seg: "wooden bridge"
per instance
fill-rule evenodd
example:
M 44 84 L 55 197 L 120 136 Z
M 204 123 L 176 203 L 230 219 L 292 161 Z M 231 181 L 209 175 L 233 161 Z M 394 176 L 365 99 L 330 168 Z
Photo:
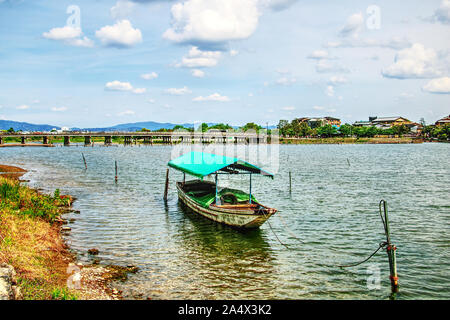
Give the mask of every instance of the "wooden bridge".
M 235 144 L 270 143 L 270 136 L 264 132 L 259 134 L 255 133 L 239 132 L 176 132 L 91 132 L 87 133 L 79 132 L 68 132 L 52 134 L 48 133 L 30 133 L 26 134 L 20 133 L 10 133 L 0 134 L 0 145 L 3 145 L 5 138 L 21 138 L 21 145 L 27 145 L 26 141 L 30 138 L 41 138 L 43 145 L 50 145 L 50 137 L 54 137 L 63 138 L 63 146 L 70 146 L 70 139 L 74 137 L 84 137 L 84 146 L 92 145 L 92 138 L 97 137 L 104 137 L 104 145 L 112 145 L 112 141 L 113 137 L 124 138 L 124 145 L 128 145 L 140 143 L 151 145 L 155 143 L 171 144 L 182 143 L 233 143 Z

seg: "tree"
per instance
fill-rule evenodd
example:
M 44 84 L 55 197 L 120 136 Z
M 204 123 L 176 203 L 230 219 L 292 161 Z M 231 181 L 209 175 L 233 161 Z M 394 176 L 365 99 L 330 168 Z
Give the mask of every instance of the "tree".
M 392 130 L 395 135 L 399 135 L 400 137 L 404 134 L 408 133 L 410 130 L 411 129 L 403 124 L 400 125 L 396 125 L 392 127 Z
M 352 133 L 352 126 L 348 124 L 345 124 L 341 126 L 338 131 L 345 137 L 350 136 Z
M 143 129 L 139 130 L 139 132 L 151 132 L 151 130 L 145 128 L 141 128 Z
M 330 137 L 337 134 L 337 129 L 333 126 L 329 124 L 326 125 L 318 128 L 317 129 L 317 134 L 321 137 Z
M 287 130 L 290 125 L 288 120 L 280 120 L 278 126 L 277 124 L 277 128 L 279 131 L 280 135 L 285 136 L 286 136 L 287 132 Z
M 262 127 L 252 122 L 250 123 L 248 123 L 242 127 L 241 128 L 244 132 L 250 130 L 255 130 L 257 133 L 261 128 L 262 130 Z
M 11 127 L 6 131 L 9 133 L 13 133 L 16 131 Z
M 201 129 L 201 132 L 206 132 L 208 129 L 208 124 L 206 123 L 202 123 L 199 128 L 200 131 Z

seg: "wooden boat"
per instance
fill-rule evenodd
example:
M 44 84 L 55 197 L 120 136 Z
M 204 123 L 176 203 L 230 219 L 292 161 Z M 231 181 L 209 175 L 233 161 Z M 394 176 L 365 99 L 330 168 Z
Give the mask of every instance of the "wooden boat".
M 261 174 L 273 178 L 273 175 L 251 164 L 239 159 L 212 154 L 199 152 L 191 152 L 168 162 L 169 166 L 183 172 L 184 176 L 183 181 L 177 182 L 177 188 L 179 200 L 190 209 L 208 219 L 230 226 L 240 228 L 257 228 L 270 218 L 277 210 L 260 204 L 251 194 L 251 180 L 253 174 Z M 248 174 L 250 178 L 250 189 L 249 193 L 235 189 L 225 188 L 219 191 L 218 184 L 218 176 L 221 174 Z M 200 179 L 186 181 L 185 173 L 195 176 Z M 204 181 L 203 178 L 211 175 L 215 175 L 215 182 Z

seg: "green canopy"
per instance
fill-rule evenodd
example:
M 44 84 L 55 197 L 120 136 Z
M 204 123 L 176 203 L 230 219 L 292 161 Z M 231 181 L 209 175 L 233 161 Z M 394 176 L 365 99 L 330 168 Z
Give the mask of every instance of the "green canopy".
M 202 179 L 206 176 L 219 171 L 232 174 L 238 174 L 243 172 L 248 173 L 262 174 L 273 178 L 272 174 L 256 166 L 239 159 L 225 156 L 195 151 L 192 151 L 168 162 L 168 166 Z

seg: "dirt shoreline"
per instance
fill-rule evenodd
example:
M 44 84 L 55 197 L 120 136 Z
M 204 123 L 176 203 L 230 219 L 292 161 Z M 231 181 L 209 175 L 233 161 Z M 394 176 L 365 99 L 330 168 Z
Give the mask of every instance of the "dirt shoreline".
M 52 277 L 58 278 L 61 285 L 70 292 L 70 296 L 65 290 L 52 298 L 57 299 L 71 299 L 75 298 L 81 300 L 122 300 L 121 292 L 112 286 L 111 282 L 117 280 L 123 281 L 127 279 L 127 274 L 137 272 L 137 268 L 133 266 L 124 267 L 120 266 L 95 264 L 87 265 L 78 262 L 63 238 L 62 233 L 71 230 L 66 226 L 67 222 L 62 216 L 72 211 L 71 207 L 73 196 L 68 207 L 63 207 L 54 223 L 38 218 L 27 219 L 27 223 L 35 226 L 21 230 L 20 227 L 23 221 L 13 215 L 3 215 L 0 210 L 0 226 L 11 226 L 19 231 L 25 231 L 21 238 L 30 241 L 23 246 L 28 249 L 32 247 L 47 247 L 48 253 L 42 253 L 43 249 L 37 249 L 36 255 L 42 254 L 41 259 L 46 259 L 47 270 Z M 33 287 L 34 280 L 31 272 L 24 267 L 24 263 L 15 265 L 13 257 L 29 254 L 20 251 L 0 254 L 0 263 L 10 263 L 15 270 L 18 278 L 22 277 L 27 280 L 17 283 L 22 292 L 29 292 L 25 298 L 32 299 L 43 299 L 39 292 L 33 295 L 35 291 L 43 291 Z M 28 171 L 19 167 L 0 164 L 0 177 L 21 182 L 20 178 Z M 35 239 L 42 239 L 43 237 L 47 238 L 39 244 L 35 243 Z M 39 190 L 28 188 L 39 194 Z M 0 231 L 0 240 L 2 235 Z

